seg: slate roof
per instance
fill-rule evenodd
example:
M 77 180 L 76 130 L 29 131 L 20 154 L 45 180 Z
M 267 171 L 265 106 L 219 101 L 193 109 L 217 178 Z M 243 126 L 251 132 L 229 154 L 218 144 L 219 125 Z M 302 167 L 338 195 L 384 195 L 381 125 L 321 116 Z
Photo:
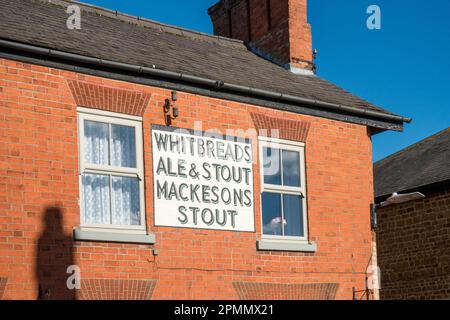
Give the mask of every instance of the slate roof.
M 426 186 L 437 183 L 450 181 L 450 127 L 442 131 L 388 157 L 375 163 L 374 168 L 374 174 L 375 194 L 377 198 L 381 196 L 389 195 L 395 192 L 400 192 Z
M 66 8 L 70 2 L 58 0 L 0 0 L 0 39 L 14 41 L 87 56 L 160 69 L 188 74 L 250 87 L 293 95 L 305 98 L 383 112 L 387 114 L 393 114 L 371 104 L 316 76 L 308 76 L 296 75 L 254 54 L 240 41 L 208 35 L 162 24 L 153 21 L 140 19 L 87 5 L 81 4 L 82 12 L 82 30 L 69 30 L 66 26 L 67 17 Z

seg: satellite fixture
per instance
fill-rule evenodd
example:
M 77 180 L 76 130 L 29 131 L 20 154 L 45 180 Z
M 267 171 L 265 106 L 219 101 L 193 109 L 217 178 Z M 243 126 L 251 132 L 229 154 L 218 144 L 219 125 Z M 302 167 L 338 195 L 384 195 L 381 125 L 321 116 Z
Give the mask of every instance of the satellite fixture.
M 413 193 L 403 194 L 393 193 L 391 197 L 390 197 L 385 201 L 380 204 L 380 207 L 386 207 L 390 205 L 404 203 L 415 200 L 425 198 L 425 195 L 419 192 L 415 192 Z

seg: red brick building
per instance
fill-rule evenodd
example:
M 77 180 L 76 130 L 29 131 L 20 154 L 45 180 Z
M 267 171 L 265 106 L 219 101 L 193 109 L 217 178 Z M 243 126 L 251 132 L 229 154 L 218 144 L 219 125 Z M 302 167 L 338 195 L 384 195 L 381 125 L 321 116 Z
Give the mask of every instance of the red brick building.
M 378 209 L 377 247 L 378 251 L 378 263 L 381 270 L 381 285 L 380 298 L 385 299 L 450 299 L 450 142 L 450 127 L 436 134 L 388 157 L 376 163 L 374 167 L 376 201 L 381 203 L 394 192 L 407 194 L 417 192 L 421 193 L 426 197 L 399 204 L 394 204 Z
M 373 200 L 371 136 L 386 130 L 400 130 L 409 119 L 390 113 L 344 91 L 314 74 L 311 33 L 306 14 L 306 0 L 261 1 L 223 1 L 209 9 L 216 33 L 215 37 L 86 5 L 56 0 L 0 0 L 0 253 L 0 297 L 4 299 L 226 299 L 352 299 L 352 289 L 365 289 L 367 266 L 372 263 L 372 239 L 369 208 Z

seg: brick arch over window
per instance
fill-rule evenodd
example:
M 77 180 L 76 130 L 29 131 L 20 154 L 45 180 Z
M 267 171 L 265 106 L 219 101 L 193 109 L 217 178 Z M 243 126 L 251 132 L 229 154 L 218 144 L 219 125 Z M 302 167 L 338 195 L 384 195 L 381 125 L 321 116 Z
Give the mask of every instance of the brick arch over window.
M 79 300 L 150 300 L 153 294 L 154 289 L 156 285 L 156 280 L 124 280 L 102 279 L 82 279 L 81 284 L 81 289 L 77 292 Z
M 73 96 L 77 105 L 78 106 L 98 109 L 107 111 L 127 114 L 137 116 L 142 116 L 150 100 L 151 94 L 135 91 L 115 88 L 74 80 L 68 80 L 67 82 Z
M 233 284 L 236 291 L 241 300 L 334 300 L 339 286 L 337 283 L 321 283 L 299 284 L 288 284 L 266 283 L 235 282 Z
M 8 280 L 8 278 L 0 278 L 0 301 L 3 297 L 4 293 L 6 289 L 6 285 Z
M 255 126 L 260 136 L 265 136 L 274 138 L 278 138 L 287 140 L 305 142 L 308 136 L 311 124 L 310 122 L 293 120 L 272 117 L 259 113 L 250 113 Z M 278 130 L 278 137 L 276 132 L 273 130 Z

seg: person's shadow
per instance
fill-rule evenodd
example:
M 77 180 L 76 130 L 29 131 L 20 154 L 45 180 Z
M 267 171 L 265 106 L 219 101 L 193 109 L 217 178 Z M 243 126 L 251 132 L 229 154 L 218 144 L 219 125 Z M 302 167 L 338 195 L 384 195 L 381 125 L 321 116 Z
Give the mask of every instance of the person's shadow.
M 67 282 L 72 273 L 67 273 L 67 268 L 74 265 L 73 248 L 73 240 L 71 236 L 66 236 L 63 231 L 63 216 L 60 208 L 56 207 L 48 207 L 44 213 L 44 230 L 39 239 L 37 245 L 36 268 L 36 276 L 38 280 L 38 300 L 73 300 L 77 299 L 76 290 L 69 288 Z

